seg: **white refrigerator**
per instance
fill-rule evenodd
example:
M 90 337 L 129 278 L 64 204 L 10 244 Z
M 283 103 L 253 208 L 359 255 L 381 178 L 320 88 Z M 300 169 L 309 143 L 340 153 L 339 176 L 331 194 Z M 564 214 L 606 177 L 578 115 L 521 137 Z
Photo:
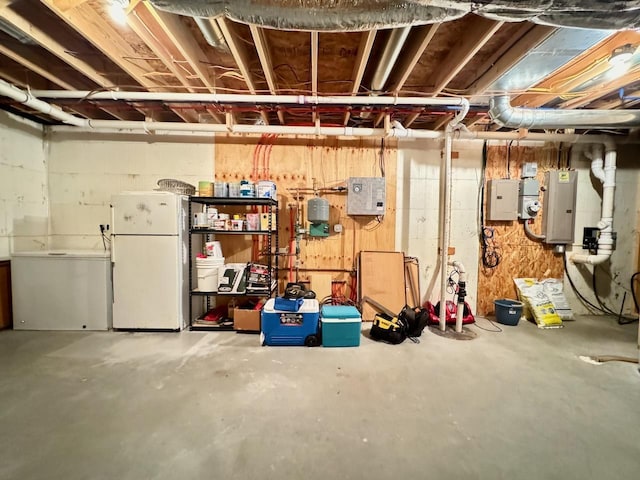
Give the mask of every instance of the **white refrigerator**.
M 112 196 L 112 222 L 111 253 L 113 273 L 113 329 L 181 330 L 186 326 L 188 315 L 188 221 L 187 216 L 188 198 L 168 192 L 125 192 Z

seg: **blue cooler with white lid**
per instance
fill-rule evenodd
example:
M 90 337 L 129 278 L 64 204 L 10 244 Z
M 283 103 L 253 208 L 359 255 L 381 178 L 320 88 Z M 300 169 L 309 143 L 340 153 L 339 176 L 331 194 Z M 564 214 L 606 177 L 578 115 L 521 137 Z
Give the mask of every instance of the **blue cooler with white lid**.
M 361 314 L 354 306 L 340 306 L 326 305 L 322 307 L 321 317 L 322 325 L 322 343 L 324 347 L 354 347 L 360 345 L 361 327 Z
M 276 310 L 275 301 L 272 297 L 266 303 L 261 314 L 261 335 L 262 345 L 279 346 L 319 346 L 319 337 L 318 333 L 319 323 L 319 303 L 317 299 L 305 299 L 297 311 Z

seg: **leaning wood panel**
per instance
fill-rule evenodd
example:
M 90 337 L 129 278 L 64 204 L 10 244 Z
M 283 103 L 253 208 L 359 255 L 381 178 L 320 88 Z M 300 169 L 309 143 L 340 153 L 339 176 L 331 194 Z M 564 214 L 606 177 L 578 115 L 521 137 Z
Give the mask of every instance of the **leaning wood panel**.
M 486 221 L 485 225 L 494 229 L 494 238 L 502 257 L 499 265 L 492 269 L 480 266 L 478 290 L 478 315 L 494 314 L 494 300 L 501 298 L 517 298 L 513 278 L 526 277 L 542 278 L 546 277 L 563 278 L 564 272 L 562 256 L 553 253 L 553 247 L 530 239 L 525 234 L 522 222 L 518 221 L 508 222 L 495 222 Z M 520 147 L 516 145 L 489 147 L 487 153 L 486 180 L 492 179 L 507 178 L 507 164 L 510 178 L 519 179 L 524 162 L 538 162 L 538 178 L 542 186 L 545 171 L 564 166 L 556 144 L 548 144 L 543 147 Z M 542 221 L 542 211 L 532 227 L 533 232 L 539 234 Z M 487 188 L 485 183 L 485 193 Z
M 295 252 L 290 219 L 299 205 L 306 228 L 307 201 L 313 196 L 311 191 L 300 192 L 301 200 L 296 202 L 296 188 L 312 189 L 314 182 L 319 189 L 344 186 L 347 178 L 353 176 L 380 176 L 381 139 L 313 139 L 301 137 L 245 137 L 216 136 L 215 177 L 217 181 L 238 182 L 243 179 L 254 181 L 268 179 L 276 182 L 279 202 L 279 234 L 281 250 L 287 247 L 287 252 Z M 380 224 L 375 217 L 350 217 L 346 215 L 346 192 L 329 191 L 321 194 L 330 202 L 330 226 L 340 224 L 344 227 L 342 233 L 332 233 L 326 238 L 303 237 L 300 243 L 300 281 L 307 281 L 309 274 L 315 271 L 328 271 L 334 280 L 352 284 L 349 272 L 354 269 L 358 251 L 364 250 L 395 250 L 396 141 L 385 141 L 384 158 L 387 212 Z M 222 238 L 224 254 L 228 262 L 243 261 L 251 257 L 252 239 L 234 236 L 233 238 Z M 283 255 L 279 257 L 281 280 L 289 279 L 289 265 L 294 259 Z

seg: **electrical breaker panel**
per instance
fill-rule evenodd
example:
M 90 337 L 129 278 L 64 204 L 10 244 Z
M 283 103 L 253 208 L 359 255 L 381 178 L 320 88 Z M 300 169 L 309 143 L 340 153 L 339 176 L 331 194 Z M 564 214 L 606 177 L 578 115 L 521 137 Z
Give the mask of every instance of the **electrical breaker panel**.
M 556 170 L 546 172 L 545 177 L 546 193 L 545 191 L 542 231 L 545 236 L 545 243 L 552 244 L 570 244 L 574 242 L 575 217 L 577 190 L 577 171 Z
M 510 221 L 517 220 L 518 216 L 517 210 L 518 198 L 518 187 L 519 181 L 515 179 L 492 179 L 488 181 L 487 214 L 487 220 L 492 221 Z
M 386 208 L 386 183 L 384 177 L 348 177 L 347 210 L 347 215 L 359 215 L 380 216 L 385 214 Z
M 536 217 L 541 208 L 541 205 L 539 201 L 539 191 L 540 189 L 538 180 L 534 178 L 523 178 L 519 183 L 518 210 L 518 217 L 522 220 L 527 220 Z

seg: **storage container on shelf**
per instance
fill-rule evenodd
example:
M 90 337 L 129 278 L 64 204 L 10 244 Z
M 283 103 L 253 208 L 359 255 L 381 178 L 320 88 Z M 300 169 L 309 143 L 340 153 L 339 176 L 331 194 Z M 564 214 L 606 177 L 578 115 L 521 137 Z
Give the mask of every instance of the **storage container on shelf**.
M 318 330 L 319 322 L 319 304 L 317 299 L 305 299 L 300 309 L 296 312 L 275 310 L 274 306 L 275 300 L 271 297 L 264 306 L 261 316 L 261 341 L 262 345 L 278 346 L 316 346 L 319 342 Z
M 276 199 L 277 195 L 276 194 L 276 184 L 271 181 L 259 181 L 256 185 L 256 196 L 260 198 L 269 198 Z
M 237 198 L 241 196 L 240 189 L 240 185 L 242 185 L 239 182 L 235 183 L 229 183 L 228 187 L 228 191 L 229 197 Z
M 228 197 L 229 195 L 229 190 L 228 183 L 226 182 L 214 182 L 214 196 L 217 197 Z
M 209 257 L 197 257 L 196 262 L 197 282 L 198 290 L 202 292 L 218 292 L 219 269 L 224 266 L 225 258 L 223 257 L 217 257 L 211 256 Z

